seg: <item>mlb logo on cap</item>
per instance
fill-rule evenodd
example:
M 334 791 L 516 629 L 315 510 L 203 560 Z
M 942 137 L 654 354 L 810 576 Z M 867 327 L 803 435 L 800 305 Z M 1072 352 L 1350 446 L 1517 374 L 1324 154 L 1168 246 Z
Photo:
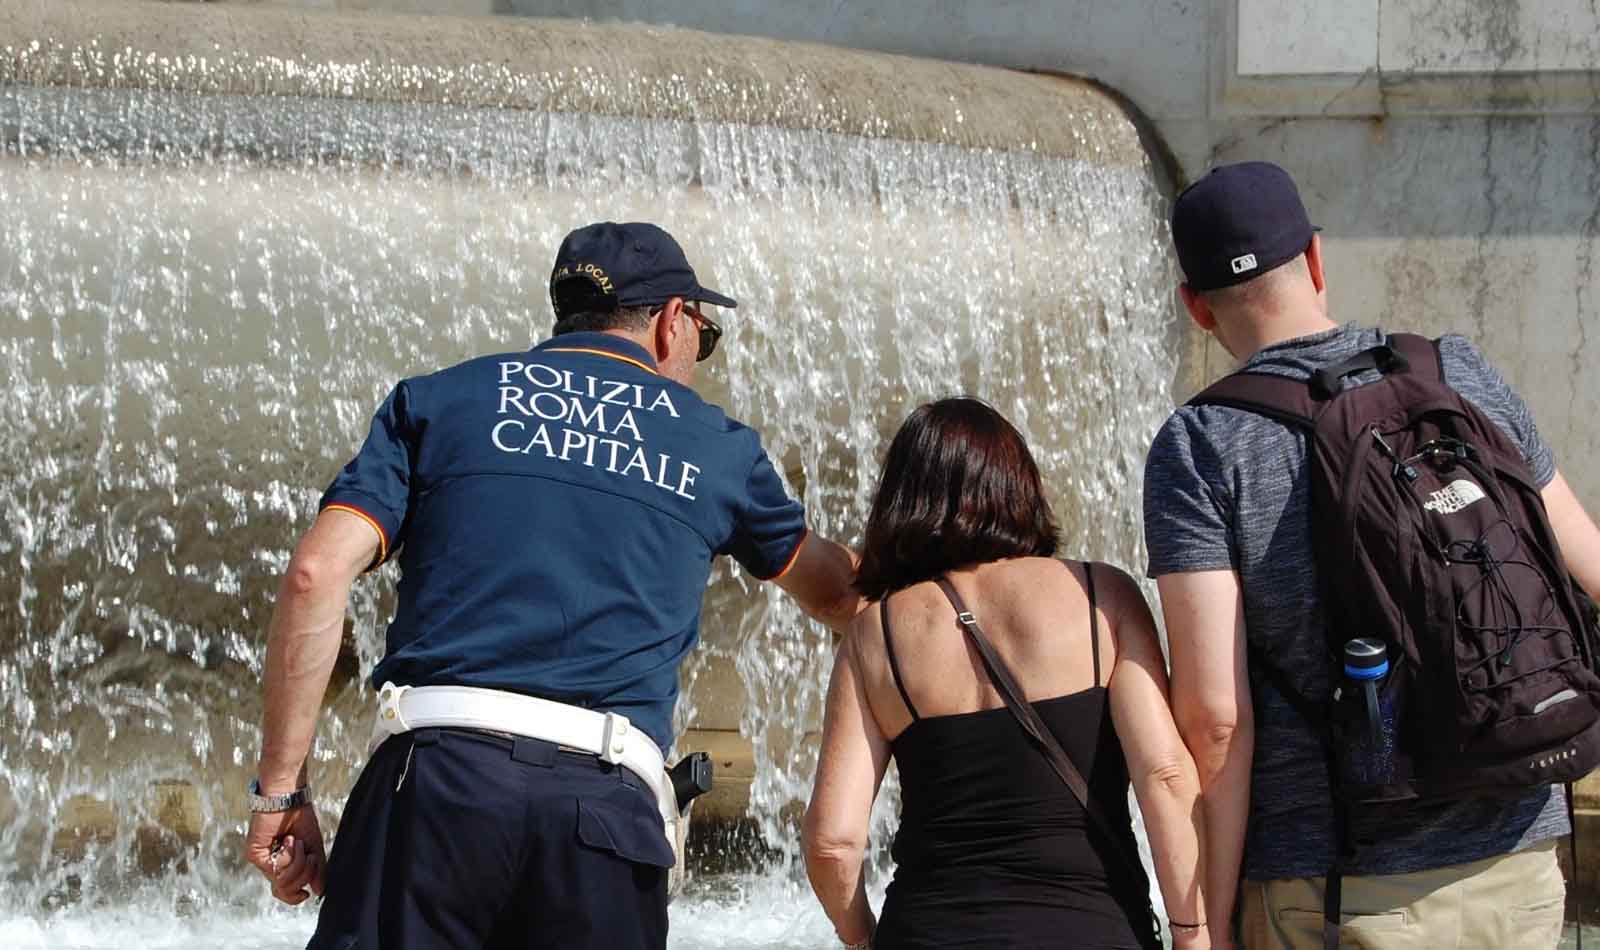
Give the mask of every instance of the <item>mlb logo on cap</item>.
M 1316 228 L 1311 224 L 1292 179 L 1280 166 L 1266 162 L 1246 162 L 1217 167 L 1184 190 L 1174 202 L 1171 224 L 1175 249 L 1188 286 L 1195 291 L 1215 290 L 1248 281 L 1299 256 L 1306 251 Z

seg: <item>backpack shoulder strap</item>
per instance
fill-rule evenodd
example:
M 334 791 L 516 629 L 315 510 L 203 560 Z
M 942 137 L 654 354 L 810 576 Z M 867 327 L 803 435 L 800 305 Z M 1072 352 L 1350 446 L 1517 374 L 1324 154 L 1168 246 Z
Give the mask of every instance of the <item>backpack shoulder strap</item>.
M 1387 336 L 1387 344 L 1406 360 L 1411 374 L 1439 384 L 1445 384 L 1442 360 L 1437 341 L 1416 334 L 1398 333 Z
M 1306 381 L 1273 374 L 1249 372 L 1238 372 L 1223 378 L 1188 401 L 1189 406 L 1220 406 L 1244 410 L 1273 419 L 1291 427 L 1314 430 L 1319 407 Z

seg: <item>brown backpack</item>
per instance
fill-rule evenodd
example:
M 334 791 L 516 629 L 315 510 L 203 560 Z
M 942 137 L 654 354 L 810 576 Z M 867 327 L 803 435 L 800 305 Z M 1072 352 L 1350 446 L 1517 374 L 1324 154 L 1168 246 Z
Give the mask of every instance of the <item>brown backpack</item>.
M 1600 764 L 1600 685 L 1581 601 L 1561 556 L 1540 495 L 1519 448 L 1485 415 L 1445 383 L 1435 344 L 1419 336 L 1395 335 L 1384 345 L 1317 372 L 1308 380 L 1251 372 L 1236 373 L 1201 393 L 1190 404 L 1231 406 L 1267 416 L 1306 431 L 1311 485 L 1311 534 L 1328 622 L 1328 650 L 1338 683 L 1343 642 L 1356 636 L 1381 639 L 1388 647 L 1391 672 L 1382 686 L 1399 700 L 1401 779 L 1384 789 L 1349 789 L 1353 800 L 1517 794 L 1538 786 L 1575 780 Z M 1343 389 L 1344 377 L 1373 369 L 1381 376 L 1373 383 Z M 1286 697 L 1309 713 L 1311 702 L 1289 689 Z
M 1299 694 L 1270 656 L 1252 643 L 1249 662 L 1313 725 L 1329 753 L 1340 854 L 1329 880 L 1329 937 L 1337 941 L 1338 873 L 1352 846 L 1346 816 L 1349 804 L 1524 794 L 1540 786 L 1574 781 L 1600 764 L 1600 680 L 1595 671 L 1596 642 L 1587 602 L 1567 572 L 1538 488 L 1518 446 L 1478 409 L 1446 384 L 1436 344 L 1416 335 L 1392 335 L 1386 344 L 1315 372 L 1309 380 L 1246 371 L 1229 376 L 1191 400 L 1190 405 L 1228 406 L 1270 417 L 1307 434 L 1312 540 L 1320 583 L 1335 696 L 1324 703 Z M 1351 713 L 1352 682 L 1344 668 L 1343 646 L 1354 637 L 1379 640 L 1387 650 L 1388 672 L 1375 687 L 1386 716 L 1388 765 L 1380 782 L 1350 766 L 1351 749 L 1371 751 L 1379 731 Z M 1345 377 L 1373 372 L 1378 380 L 1346 388 Z

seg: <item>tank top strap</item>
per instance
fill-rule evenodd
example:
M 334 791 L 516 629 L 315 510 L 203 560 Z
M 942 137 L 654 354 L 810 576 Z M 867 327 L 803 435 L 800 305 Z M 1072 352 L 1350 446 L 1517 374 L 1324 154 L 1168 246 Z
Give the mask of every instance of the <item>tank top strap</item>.
M 1092 563 L 1086 560 L 1082 562 L 1085 575 L 1085 586 L 1088 599 L 1092 656 L 1093 660 L 1094 683 L 1097 687 L 1101 685 L 1101 666 L 1099 645 L 1098 614 L 1095 589 L 1092 568 Z
M 902 698 L 913 721 L 917 721 L 920 717 L 907 691 L 898 662 L 894 646 L 888 609 L 888 594 L 881 600 L 879 610 L 886 654 L 889 663 L 891 674 L 898 691 Z

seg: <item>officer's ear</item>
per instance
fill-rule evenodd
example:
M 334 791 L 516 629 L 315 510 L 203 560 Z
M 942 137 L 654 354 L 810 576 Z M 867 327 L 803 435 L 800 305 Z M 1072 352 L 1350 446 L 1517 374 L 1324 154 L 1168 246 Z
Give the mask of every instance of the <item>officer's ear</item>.
M 678 318 L 682 313 L 683 298 L 672 297 L 658 311 L 657 321 L 654 327 L 652 342 L 655 350 L 654 355 L 658 363 L 666 361 L 680 342 L 679 338 L 682 334 L 681 324 Z

